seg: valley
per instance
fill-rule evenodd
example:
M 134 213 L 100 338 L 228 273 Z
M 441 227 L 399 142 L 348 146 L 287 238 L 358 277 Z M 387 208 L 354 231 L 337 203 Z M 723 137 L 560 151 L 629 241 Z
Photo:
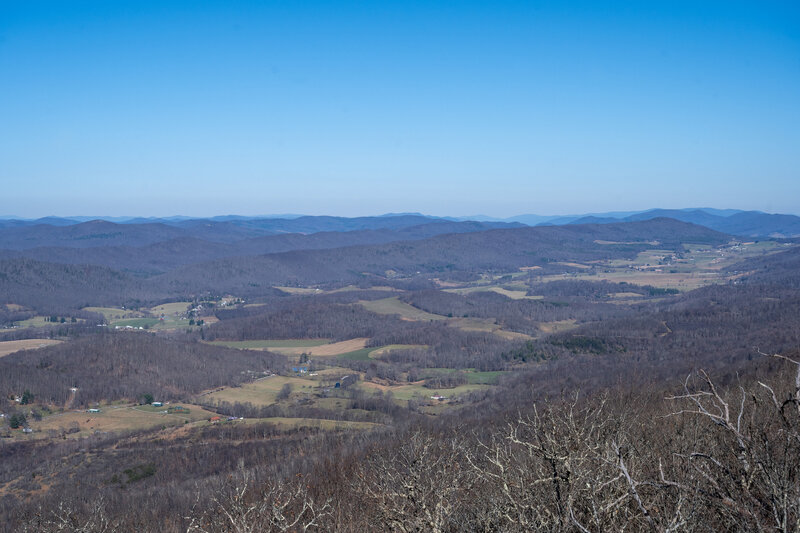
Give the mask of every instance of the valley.
M 605 394 L 635 394 L 634 390 L 659 390 L 662 397 L 698 368 L 707 369 L 725 383 L 728 376 L 779 375 L 753 360 L 753 345 L 775 354 L 798 349 L 799 271 L 800 245 L 784 239 L 747 240 L 683 222 L 661 219 L 649 221 L 563 226 L 492 228 L 377 244 L 307 249 L 182 264 L 157 272 L 108 268 L 108 260 L 90 265 L 38 261 L 36 248 L 15 251 L 28 257 L 0 260 L 2 295 L 0 342 L 0 450 L 8 457 L 0 474 L 0 512 L 21 522 L 32 518 L 33 506 L 67 499 L 67 476 L 81 476 L 86 493 L 110 502 L 105 512 L 124 523 L 115 510 L 132 505 L 185 507 L 189 493 L 211 505 L 221 473 L 234 472 L 242 461 L 265 479 L 309 478 L 308 490 L 343 507 L 341 476 L 367 480 L 380 470 L 362 471 L 359 462 L 384 457 L 383 468 L 396 468 L 405 446 L 425 434 L 443 455 L 439 432 L 450 432 L 462 448 L 458 461 L 480 461 L 473 453 L 486 443 L 482 430 L 498 438 L 506 425 L 531 404 L 562 405 L 566 395 L 581 394 L 591 406 Z M 43 457 L 29 477 L 26 456 L 35 453 Z M 181 487 L 153 502 L 152 490 Z M 349 465 L 341 472 L 328 463 L 334 455 Z M 154 250 L 150 241 L 140 244 L 144 255 Z M 106 248 L 99 246 L 87 258 L 102 256 Z M 356 489 L 365 506 L 366 486 Z M 214 239 L 227 239 L 218 227 Z M 470 431 L 458 429 L 468 419 Z

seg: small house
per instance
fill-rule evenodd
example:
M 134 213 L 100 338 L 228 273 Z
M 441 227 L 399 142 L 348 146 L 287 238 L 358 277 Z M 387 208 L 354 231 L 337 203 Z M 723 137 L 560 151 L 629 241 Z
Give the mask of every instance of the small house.
M 221 417 L 219 416 L 214 416 L 209 419 L 209 421 L 212 423 L 218 423 L 221 419 Z

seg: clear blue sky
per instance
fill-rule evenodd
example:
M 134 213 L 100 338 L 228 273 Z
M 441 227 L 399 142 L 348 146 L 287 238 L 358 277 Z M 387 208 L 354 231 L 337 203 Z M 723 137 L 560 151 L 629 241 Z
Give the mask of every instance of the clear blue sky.
M 407 2 L 68 1 L 0 0 L 0 215 L 191 215 L 292 213 L 358 215 L 409 210 L 441 215 L 599 212 L 660 207 L 712 206 L 800 213 L 800 2 L 673 1 L 607 2 Z

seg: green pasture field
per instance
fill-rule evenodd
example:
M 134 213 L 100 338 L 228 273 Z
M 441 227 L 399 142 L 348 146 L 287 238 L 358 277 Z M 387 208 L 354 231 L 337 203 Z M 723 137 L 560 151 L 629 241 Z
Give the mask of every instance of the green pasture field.
M 340 354 L 336 357 L 343 359 L 350 360 L 358 360 L 365 361 L 371 359 L 371 354 L 376 350 L 373 348 L 364 348 L 354 351 Z
M 339 358 L 350 360 L 367 360 L 379 358 L 383 355 L 387 354 L 392 351 L 396 351 L 420 348 L 421 349 L 426 349 L 428 345 L 395 344 L 376 348 L 374 347 L 369 347 L 341 354 L 338 355 Z
M 130 326 L 136 328 L 141 327 L 145 327 L 149 328 L 159 323 L 159 319 L 155 318 L 136 318 L 132 319 L 118 320 L 111 323 L 112 326 L 116 326 L 123 327 Z
M 46 321 L 46 317 L 42 316 L 35 316 L 31 318 L 14 323 L 19 327 L 25 328 L 26 327 L 41 327 L 49 325 L 53 325 L 53 323 Z

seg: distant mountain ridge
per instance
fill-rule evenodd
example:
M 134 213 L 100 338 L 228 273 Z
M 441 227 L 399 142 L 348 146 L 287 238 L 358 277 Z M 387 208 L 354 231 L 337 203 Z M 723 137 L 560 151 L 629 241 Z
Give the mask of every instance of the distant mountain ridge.
M 637 221 L 665 217 L 700 225 L 725 233 L 743 237 L 764 238 L 768 237 L 785 238 L 800 238 L 800 216 L 728 209 L 704 208 L 652 209 L 641 211 L 622 211 L 568 215 L 548 215 L 526 214 L 503 218 L 482 215 L 464 216 L 433 216 L 416 213 L 390 213 L 374 216 L 359 217 L 313 216 L 292 214 L 253 216 L 229 215 L 200 218 L 182 216 L 160 217 L 47 217 L 34 220 L 0 217 L 0 248 L 14 249 L 53 245 L 63 246 L 65 237 L 69 242 L 73 230 L 52 233 L 62 242 L 41 243 L 41 229 L 23 231 L 19 241 L 14 244 L 6 232 L 39 226 L 67 228 L 100 221 L 126 226 L 149 225 L 154 231 L 158 225 L 185 230 L 182 235 L 175 234 L 173 238 L 190 237 L 216 242 L 230 243 L 261 236 L 291 233 L 341 232 L 386 229 L 393 230 L 433 223 L 462 222 L 475 222 L 485 224 L 559 225 L 592 223 L 597 224 Z M 146 245 L 148 237 L 140 236 L 140 241 L 128 245 Z M 169 231 L 162 227 L 157 233 L 165 234 Z M 80 242 L 67 245 L 81 247 Z
M 564 223 L 569 224 L 602 223 L 639 221 L 665 217 L 704 226 L 723 233 L 744 237 L 762 238 L 766 237 L 781 238 L 791 238 L 800 236 L 800 217 L 794 215 L 776 214 L 769 214 L 757 211 L 742 211 L 730 213 L 733 210 L 710 210 L 706 209 L 684 210 L 653 209 L 648 211 L 633 214 L 622 218 L 604 217 L 582 217 Z M 731 214 L 714 214 L 719 213 L 729 213 Z
M 368 229 L 339 232 L 289 233 L 265 235 L 228 242 L 205 240 L 195 236 L 182 236 L 141 244 L 141 239 L 127 244 L 104 242 L 102 238 L 87 247 L 70 246 L 65 242 L 34 247 L 0 249 L 0 259 L 28 258 L 40 261 L 70 264 L 91 264 L 148 274 L 163 272 L 180 266 L 228 257 L 237 257 L 279 253 L 297 250 L 318 250 L 359 245 L 373 245 L 399 241 L 411 241 L 429 238 L 444 234 L 454 234 L 485 231 L 490 229 L 526 227 L 520 224 L 442 221 L 397 229 Z M 136 228 L 139 226 L 112 225 L 116 228 Z M 131 239 L 139 237 L 135 231 Z
M 300 235 L 314 234 L 323 232 L 338 233 L 362 231 L 391 231 L 403 233 L 395 238 L 383 237 L 379 242 L 412 238 L 414 232 L 410 228 L 429 228 L 420 232 L 426 237 L 447 232 L 480 231 L 497 228 L 520 227 L 521 223 L 495 222 L 456 222 L 439 218 L 431 218 L 419 215 L 399 215 L 386 217 L 314 217 L 306 216 L 293 219 L 252 219 L 217 221 L 206 219 L 191 219 L 172 222 L 120 223 L 100 220 L 62 225 L 51 224 L 13 225 L 13 221 L 7 221 L 5 227 L 0 227 L 0 249 L 11 250 L 22 250 L 46 247 L 86 248 L 116 246 L 146 246 L 175 239 L 192 238 L 215 243 L 231 244 L 260 237 L 291 234 Z

